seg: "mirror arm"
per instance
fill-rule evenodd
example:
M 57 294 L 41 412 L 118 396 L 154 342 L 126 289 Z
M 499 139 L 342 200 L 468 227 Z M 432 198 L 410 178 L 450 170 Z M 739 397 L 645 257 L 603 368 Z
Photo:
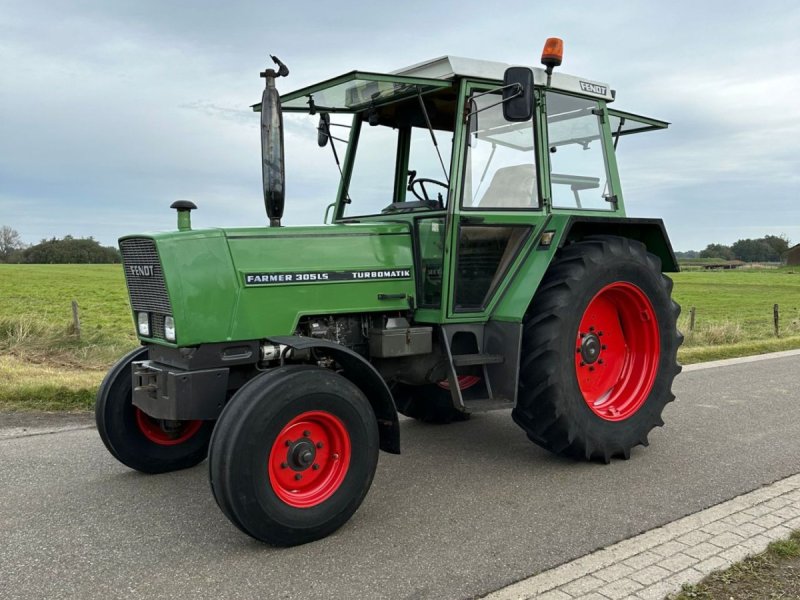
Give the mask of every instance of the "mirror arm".
M 485 95 L 512 88 L 516 88 L 516 91 L 511 95 L 491 105 L 469 112 L 465 116 L 465 120 L 478 113 L 497 106 L 506 102 L 509 100 L 519 97 L 523 93 L 521 84 L 517 83 L 501 86 L 485 92 L 471 96 L 470 101 L 474 101 L 474 99 Z

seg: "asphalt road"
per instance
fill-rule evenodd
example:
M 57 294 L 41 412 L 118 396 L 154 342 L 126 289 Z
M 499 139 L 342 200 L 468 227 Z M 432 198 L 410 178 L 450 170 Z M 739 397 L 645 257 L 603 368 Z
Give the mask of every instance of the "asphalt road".
M 439 427 L 403 422 L 403 456 L 382 455 L 373 486 L 360 510 L 340 531 L 325 540 L 292 549 L 273 549 L 247 538 L 225 519 L 210 494 L 205 463 L 191 470 L 160 476 L 142 476 L 113 461 L 92 428 L 43 434 L 47 427 L 26 431 L 5 416 L 5 426 L 15 432 L 0 438 L 0 598 L 294 598 L 462 598 L 479 596 L 540 571 L 800 471 L 800 355 L 683 373 L 675 383 L 678 400 L 665 410 L 666 427 L 652 432 L 650 448 L 636 448 L 631 459 L 606 465 L 574 463 L 553 456 L 529 443 L 504 409 L 480 414 L 468 422 Z

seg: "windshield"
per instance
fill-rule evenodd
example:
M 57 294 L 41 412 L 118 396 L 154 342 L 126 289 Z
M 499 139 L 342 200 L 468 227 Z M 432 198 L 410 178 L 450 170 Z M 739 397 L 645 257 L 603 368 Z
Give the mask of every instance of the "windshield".
M 413 127 L 405 129 L 397 129 L 387 126 L 371 126 L 363 124 L 359 136 L 347 194 L 349 201 L 345 204 L 344 217 L 383 214 L 413 209 L 428 210 L 446 207 L 452 140 L 452 132 L 433 131 L 445 168 L 441 164 L 429 131 L 425 128 Z

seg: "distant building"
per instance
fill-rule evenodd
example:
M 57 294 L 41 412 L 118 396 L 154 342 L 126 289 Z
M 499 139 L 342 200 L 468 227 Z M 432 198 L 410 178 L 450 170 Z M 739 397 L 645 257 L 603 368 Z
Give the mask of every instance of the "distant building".
M 797 244 L 792 247 L 788 249 L 785 255 L 787 265 L 792 265 L 796 266 L 800 265 L 800 244 Z

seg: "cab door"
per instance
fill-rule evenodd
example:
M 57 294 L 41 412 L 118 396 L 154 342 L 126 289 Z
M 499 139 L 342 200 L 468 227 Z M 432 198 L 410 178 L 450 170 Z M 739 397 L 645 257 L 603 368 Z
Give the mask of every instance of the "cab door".
M 518 267 L 546 225 L 548 213 L 541 199 L 546 197 L 538 166 L 541 153 L 536 134 L 540 117 L 536 110 L 532 120 L 525 122 L 508 122 L 503 117 L 501 92 L 496 87 L 475 83 L 466 85 L 466 108 L 457 150 L 460 154 L 459 169 L 453 173 L 461 173 L 451 196 L 450 219 L 452 226 L 448 227 L 447 294 L 445 320 L 453 322 L 483 321 L 487 318 Z

